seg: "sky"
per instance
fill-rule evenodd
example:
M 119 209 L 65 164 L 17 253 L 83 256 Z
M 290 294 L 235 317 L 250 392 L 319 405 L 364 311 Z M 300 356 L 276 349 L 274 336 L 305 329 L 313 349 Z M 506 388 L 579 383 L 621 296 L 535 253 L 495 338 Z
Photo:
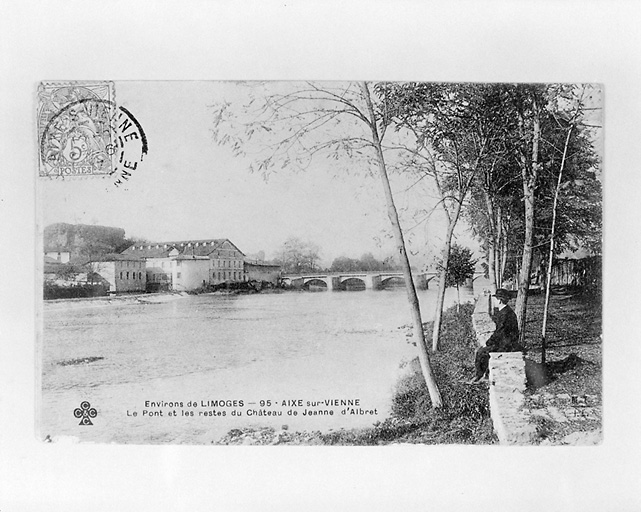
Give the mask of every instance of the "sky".
M 330 265 L 334 258 L 341 256 L 357 258 L 368 251 L 381 259 L 395 252 L 380 179 L 358 169 L 349 173 L 341 172 L 331 159 L 319 158 L 304 172 L 295 172 L 289 168 L 281 169 L 267 179 L 248 170 L 251 158 L 234 156 L 229 148 L 215 144 L 212 133 L 213 119 L 212 104 L 222 100 L 230 102 L 235 109 L 243 101 L 245 88 L 233 82 L 124 81 L 115 83 L 116 102 L 131 112 L 141 125 L 148 139 L 149 152 L 124 186 L 116 187 L 111 179 L 81 178 L 39 180 L 42 209 L 42 227 L 57 222 L 105 225 L 124 228 L 128 237 L 141 237 L 153 242 L 186 239 L 228 238 L 247 255 L 263 251 L 270 260 L 289 237 L 297 237 L 320 246 L 321 264 Z M 446 229 L 436 214 L 427 222 L 417 224 L 412 218 L 412 211 L 434 204 L 423 186 L 409 188 L 413 181 L 391 176 L 414 264 L 428 264 Z M 475 244 L 461 227 L 459 235 L 468 247 Z M 286 82 L 266 86 L 287 89 Z M 350 162 L 346 165 L 363 166 L 363 161 Z

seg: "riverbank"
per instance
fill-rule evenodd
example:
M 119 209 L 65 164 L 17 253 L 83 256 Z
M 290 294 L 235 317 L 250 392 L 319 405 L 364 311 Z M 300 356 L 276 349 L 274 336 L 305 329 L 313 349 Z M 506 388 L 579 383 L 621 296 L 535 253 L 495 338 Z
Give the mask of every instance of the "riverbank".
M 423 380 L 418 359 L 414 359 L 407 364 L 393 394 L 390 417 L 367 428 L 334 430 L 325 433 L 317 432 L 290 432 L 286 425 L 279 430 L 271 429 L 235 429 L 213 444 L 362 445 L 381 445 L 405 443 L 416 444 L 491 444 L 496 442 L 490 418 L 487 391 L 478 386 L 469 386 L 464 383 L 473 372 L 474 335 L 471 322 L 472 304 L 464 304 L 456 313 L 456 306 L 444 312 L 440 352 L 431 355 L 433 369 L 446 407 L 441 410 L 432 409 L 427 389 Z M 428 323 L 424 325 L 426 333 L 430 333 L 432 324 Z
M 472 304 L 462 305 L 459 314 L 454 306 L 444 313 L 440 352 L 431 355 L 433 369 L 446 407 L 439 411 L 433 411 L 417 358 L 409 363 L 395 390 L 390 417 L 367 428 L 321 432 L 291 432 L 286 424 L 280 429 L 235 429 L 213 444 L 236 445 L 379 445 L 406 443 L 435 444 L 492 444 L 497 443 L 489 413 L 487 386 L 469 386 L 464 383 L 474 375 L 473 356 L 476 346 L 471 323 Z M 533 413 L 533 420 L 537 427 L 538 442 L 542 445 L 564 445 L 597 444 L 601 441 L 601 387 L 602 373 L 601 350 L 601 299 L 579 294 L 560 294 L 551 296 L 547 332 L 547 362 L 544 380 L 540 380 L 541 330 L 544 296 L 529 297 L 526 327 L 526 342 L 529 380 L 526 405 Z M 426 323 L 425 333 L 430 335 L 432 323 Z
M 167 292 L 165 293 L 153 293 L 116 295 L 81 298 L 57 299 L 46 300 L 43 302 L 45 309 L 71 308 L 86 307 L 100 307 L 114 305 L 141 304 L 160 304 L 184 298 L 188 295 L 183 292 Z

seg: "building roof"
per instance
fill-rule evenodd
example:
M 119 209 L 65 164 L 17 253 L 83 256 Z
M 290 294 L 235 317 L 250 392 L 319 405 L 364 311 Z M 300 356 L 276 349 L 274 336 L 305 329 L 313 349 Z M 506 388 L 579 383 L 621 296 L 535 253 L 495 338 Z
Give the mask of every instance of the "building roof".
M 226 241 L 243 256 L 245 255 L 232 242 L 225 238 L 221 239 L 190 240 L 147 243 L 141 244 L 137 243 L 123 251 L 122 254 L 134 255 L 140 258 L 164 258 L 169 257 L 170 252 L 175 249 L 183 256 L 208 256 L 214 251 L 220 248 Z
M 90 262 L 102 262 L 123 261 L 144 261 L 144 258 L 138 257 L 132 254 L 124 254 L 108 254 L 101 257 L 95 258 L 90 260 Z
M 171 258 L 173 259 L 183 261 L 196 260 L 209 260 L 209 256 L 201 256 L 189 254 L 182 254 Z
M 263 262 L 259 262 L 247 260 L 244 261 L 245 267 L 251 266 L 254 267 L 271 268 L 272 269 L 276 268 L 280 269 L 281 265 L 273 263 Z

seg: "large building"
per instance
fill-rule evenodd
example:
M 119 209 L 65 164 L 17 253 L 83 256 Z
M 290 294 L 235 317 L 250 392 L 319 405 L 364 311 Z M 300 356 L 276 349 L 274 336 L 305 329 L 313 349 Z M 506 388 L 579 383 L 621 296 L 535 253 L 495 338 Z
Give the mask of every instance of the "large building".
M 244 255 L 229 239 L 208 239 L 206 240 L 189 240 L 168 242 L 136 244 L 125 250 L 122 254 L 131 257 L 145 260 L 148 280 L 151 288 L 182 290 L 191 290 L 207 284 L 214 284 L 240 282 L 248 280 L 244 270 Z
M 92 261 L 87 264 L 93 273 L 98 275 L 102 281 L 107 281 L 109 288 L 109 293 L 138 292 L 146 292 L 147 277 L 145 261 L 141 258 L 137 258 L 127 255 L 110 255 L 97 260 Z

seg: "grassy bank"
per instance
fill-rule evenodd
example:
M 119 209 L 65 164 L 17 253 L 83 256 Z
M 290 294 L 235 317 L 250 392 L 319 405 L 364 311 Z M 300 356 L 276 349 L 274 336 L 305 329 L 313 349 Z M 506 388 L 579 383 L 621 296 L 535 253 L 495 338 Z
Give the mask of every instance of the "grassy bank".
M 286 431 L 239 429 L 232 431 L 218 443 L 223 444 L 294 444 L 317 445 L 380 445 L 398 443 L 444 444 L 464 443 L 475 444 L 487 444 L 495 442 L 490 418 L 487 388 L 467 385 L 463 382 L 473 377 L 473 358 L 475 344 L 471 321 L 472 305 L 462 305 L 459 314 L 453 307 L 444 314 L 440 352 L 431 355 L 432 364 L 445 406 L 441 411 L 432 409 L 427 389 L 422 376 L 417 358 L 410 362 L 398 384 L 393 400 L 391 417 L 368 428 L 335 431 L 327 433 L 313 432 L 292 432 Z M 425 324 L 425 333 L 431 333 L 432 324 Z
M 472 305 L 467 304 L 457 313 L 455 307 L 445 311 L 441 337 L 441 351 L 431 355 L 431 361 L 445 406 L 442 410 L 433 410 L 417 359 L 410 362 L 398 384 L 394 396 L 391 417 L 369 428 L 336 431 L 327 433 L 240 429 L 231 432 L 218 443 L 225 444 L 379 445 L 399 443 L 446 444 L 458 443 L 489 444 L 496 442 L 489 413 L 487 386 L 471 386 L 463 383 L 474 375 L 473 356 L 477 347 L 471 323 Z M 600 429 L 601 379 L 601 298 L 579 294 L 558 293 L 551 297 L 547 330 L 547 362 L 544 381 L 529 382 L 528 397 L 562 397 L 575 398 L 587 397 L 598 417 L 589 421 L 569 419 L 562 423 L 540 419 L 538 427 L 540 437 L 554 443 L 567 436 Z M 535 295 L 529 298 L 526 327 L 527 362 L 529 370 L 541 371 L 541 331 L 544 297 Z M 430 336 L 432 323 L 424 325 L 426 334 Z
M 541 364 L 542 347 L 541 332 L 544 303 L 544 295 L 529 297 L 526 330 L 528 387 L 525 406 L 538 415 L 533 416 L 541 442 L 548 444 L 582 444 L 582 439 L 593 438 L 588 444 L 599 443 L 602 426 L 601 412 L 602 402 L 602 314 L 600 297 L 566 292 L 551 295 L 548 322 L 546 332 L 546 365 Z M 555 417 L 548 412 L 552 409 L 564 411 L 564 418 Z
M 573 391 L 592 394 L 601 393 L 602 306 L 600 297 L 580 294 L 559 293 L 551 295 L 546 332 L 546 357 L 549 376 L 553 381 L 547 385 L 549 392 L 564 391 Z M 542 348 L 541 332 L 543 319 L 544 295 L 529 297 L 525 331 L 528 357 L 540 363 Z M 566 359 L 565 364 L 559 364 Z

